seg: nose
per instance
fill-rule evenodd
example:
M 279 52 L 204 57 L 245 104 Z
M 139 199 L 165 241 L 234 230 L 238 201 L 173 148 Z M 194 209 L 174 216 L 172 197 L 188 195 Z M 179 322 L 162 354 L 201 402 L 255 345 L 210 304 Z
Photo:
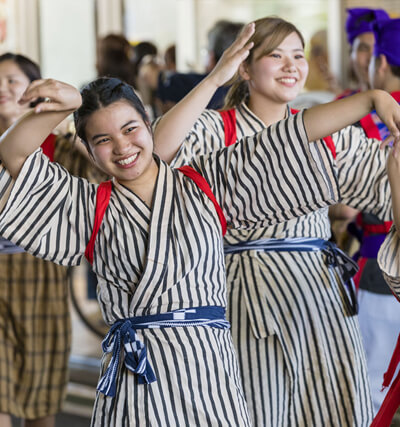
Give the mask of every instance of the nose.
M 113 150 L 114 154 L 119 155 L 123 155 L 129 153 L 130 147 L 129 139 L 123 136 L 120 136 L 113 139 Z
M 289 57 L 286 57 L 285 60 L 284 67 L 285 71 L 294 72 L 296 69 L 295 64 L 293 59 Z
M 0 90 L 2 90 L 2 91 L 7 89 L 7 79 L 1 78 L 0 81 Z

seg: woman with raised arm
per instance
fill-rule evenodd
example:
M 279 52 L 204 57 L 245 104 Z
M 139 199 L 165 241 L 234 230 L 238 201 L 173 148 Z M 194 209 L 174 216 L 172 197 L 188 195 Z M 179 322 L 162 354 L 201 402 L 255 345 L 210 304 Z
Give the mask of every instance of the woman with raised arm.
M 368 426 L 372 418 L 371 398 L 363 348 L 356 313 L 356 300 L 352 283 L 347 283 L 357 267 L 328 241 L 331 235 L 327 208 L 297 218 L 273 226 L 229 230 L 225 238 L 228 297 L 227 316 L 232 325 L 233 340 L 237 351 L 244 389 L 253 423 L 257 426 L 305 425 L 310 426 Z M 219 149 L 296 113 L 287 106 L 302 89 L 308 70 L 302 35 L 292 24 L 277 17 L 268 17 L 255 21 L 255 31 L 250 40 L 255 46 L 242 64 L 226 100 L 226 109 L 222 111 L 203 110 L 209 98 L 182 112 L 186 118 L 177 125 L 167 113 L 155 128 L 156 152 L 174 166 L 185 164 L 193 157 Z M 390 200 L 385 168 L 386 153 L 379 150 L 379 144 L 367 139 L 361 128 L 350 126 L 325 140 L 326 156 L 333 154 L 336 158 L 339 170 L 338 178 L 343 202 L 355 208 L 374 213 L 384 220 L 390 218 Z M 274 171 L 284 168 L 281 158 L 271 166 Z M 332 114 L 328 121 L 338 118 Z M 357 122 L 349 117 L 349 123 Z M 237 179 L 246 179 L 245 174 Z
M 98 279 L 98 297 L 104 318 L 111 328 L 103 342 L 102 370 L 92 420 L 92 426 L 203 425 L 250 426 L 228 323 L 225 319 L 225 269 L 222 235 L 227 227 L 244 229 L 271 226 L 337 202 L 337 182 L 331 157 L 322 141 L 309 143 L 346 125 L 376 108 L 395 136 L 399 135 L 400 108 L 386 93 L 374 91 L 295 115 L 234 145 L 196 159 L 187 167 L 173 169 L 153 154 L 153 138 L 143 106 L 131 87 L 117 79 L 102 78 L 92 82 L 80 92 L 67 84 L 51 80 L 33 82 L 20 101 L 27 102 L 40 98 L 47 99 L 16 123 L 0 140 L 0 157 L 15 182 L 0 216 L 0 234 L 36 256 L 65 265 L 77 265 L 85 255 L 92 263 Z M 73 176 L 56 164 L 48 161 L 39 148 L 44 136 L 74 110 L 75 123 L 78 135 L 85 143 L 96 164 L 114 179 L 99 186 Z M 215 71 L 171 112 L 170 118 L 178 126 L 182 112 L 202 103 L 212 89 L 229 79 L 252 47 L 246 42 L 254 30 L 251 24 L 234 44 Z M 279 161 L 283 165 L 279 170 L 271 166 Z
M 65 396 L 68 379 L 68 366 L 71 342 L 71 332 L 68 291 L 68 277 L 66 268 L 47 261 L 36 258 L 11 242 L 0 236 L 0 426 L 5 427 L 11 426 L 11 415 L 22 419 L 26 427 L 51 427 L 55 425 L 55 416 L 61 409 Z M 41 78 L 39 66 L 27 57 L 12 53 L 0 54 L 0 133 L 3 134 L 17 119 L 30 110 L 29 103 L 18 103 L 20 98 L 31 82 Z M 73 149 L 72 134 L 50 129 L 47 135 L 43 136 L 41 147 L 50 160 L 60 163 L 75 175 L 95 178 L 94 168 L 86 158 Z M 0 187 L 0 193 L 5 200 L 5 193 L 11 186 L 10 178 L 3 170 L 2 177 L 3 183 Z

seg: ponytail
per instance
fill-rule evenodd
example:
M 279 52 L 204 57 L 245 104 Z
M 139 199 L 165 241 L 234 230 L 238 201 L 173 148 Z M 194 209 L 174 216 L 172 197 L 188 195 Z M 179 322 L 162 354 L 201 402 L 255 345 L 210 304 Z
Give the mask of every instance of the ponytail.
M 241 77 L 239 75 L 231 86 L 225 98 L 224 103 L 223 110 L 227 110 L 238 107 L 242 102 L 246 101 L 249 96 L 248 82 Z

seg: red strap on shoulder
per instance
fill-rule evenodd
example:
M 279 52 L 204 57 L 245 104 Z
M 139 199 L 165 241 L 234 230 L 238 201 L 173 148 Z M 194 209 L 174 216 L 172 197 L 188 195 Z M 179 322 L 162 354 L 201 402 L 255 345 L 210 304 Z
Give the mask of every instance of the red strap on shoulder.
M 389 427 L 394 416 L 397 410 L 400 406 L 400 372 L 393 382 L 383 402 L 370 427 Z M 395 373 L 397 367 L 400 362 L 400 334 L 388 369 L 384 376 L 383 388 L 389 386 Z
M 236 111 L 234 108 L 229 110 L 219 111 L 219 112 L 222 118 L 224 124 L 225 140 L 225 146 L 229 146 L 235 143 L 236 143 L 237 139 L 236 124 Z
M 367 137 L 376 139 L 381 140 L 381 136 L 378 128 L 374 122 L 370 113 L 367 116 L 363 117 L 360 121 L 361 126 L 363 129 Z
M 93 258 L 95 242 L 97 235 L 110 199 L 112 188 L 112 181 L 101 182 L 97 190 L 95 214 L 94 223 L 92 234 L 85 251 L 85 256 L 91 265 L 93 264 Z
M 186 176 L 194 181 L 197 186 L 202 190 L 213 203 L 214 205 L 220 221 L 222 230 L 222 235 L 225 236 L 227 229 L 227 222 L 223 212 L 214 195 L 208 183 L 204 177 L 199 173 L 189 166 L 184 166 L 177 169 L 181 172 Z
M 56 135 L 54 134 L 50 134 L 45 140 L 42 144 L 41 147 L 43 152 L 50 160 L 52 163 L 54 160 L 54 156 L 56 139 Z
M 324 138 L 323 139 L 326 144 L 328 148 L 331 152 L 334 159 L 336 159 L 336 152 L 335 145 L 331 136 L 328 136 Z M 300 110 L 292 109 L 291 107 L 291 113 L 293 114 L 297 114 L 299 111 Z

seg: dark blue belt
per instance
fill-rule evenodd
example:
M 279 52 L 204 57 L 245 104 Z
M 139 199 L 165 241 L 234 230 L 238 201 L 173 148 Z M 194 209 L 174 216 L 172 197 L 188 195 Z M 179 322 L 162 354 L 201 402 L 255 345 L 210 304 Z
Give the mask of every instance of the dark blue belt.
M 124 363 L 127 368 L 139 376 L 138 380 L 141 384 L 154 382 L 156 379 L 154 372 L 147 358 L 147 350 L 145 345 L 138 337 L 136 333 L 137 329 L 176 327 L 203 326 L 208 326 L 223 329 L 228 329 L 231 325 L 225 318 L 225 308 L 217 306 L 206 306 L 202 307 L 190 308 L 176 310 L 171 312 L 130 318 L 117 320 L 112 326 L 102 342 L 102 348 L 104 353 L 113 353 L 106 371 L 98 383 L 97 390 L 108 396 L 115 396 L 116 388 L 116 381 L 120 360 L 121 346 L 124 345 Z
M 322 251 L 326 256 L 326 264 L 331 268 L 337 268 L 339 273 L 339 281 L 348 297 L 351 313 L 354 314 L 358 313 L 358 305 L 355 286 L 352 278 L 359 268 L 356 262 L 340 249 L 333 243 L 324 239 L 314 238 L 298 238 L 276 239 L 263 239 L 252 241 L 242 242 L 236 245 L 228 245 L 224 247 L 225 254 L 239 253 L 245 251 L 253 250 L 262 251 L 273 251 L 282 252 L 286 251 L 305 252 Z

